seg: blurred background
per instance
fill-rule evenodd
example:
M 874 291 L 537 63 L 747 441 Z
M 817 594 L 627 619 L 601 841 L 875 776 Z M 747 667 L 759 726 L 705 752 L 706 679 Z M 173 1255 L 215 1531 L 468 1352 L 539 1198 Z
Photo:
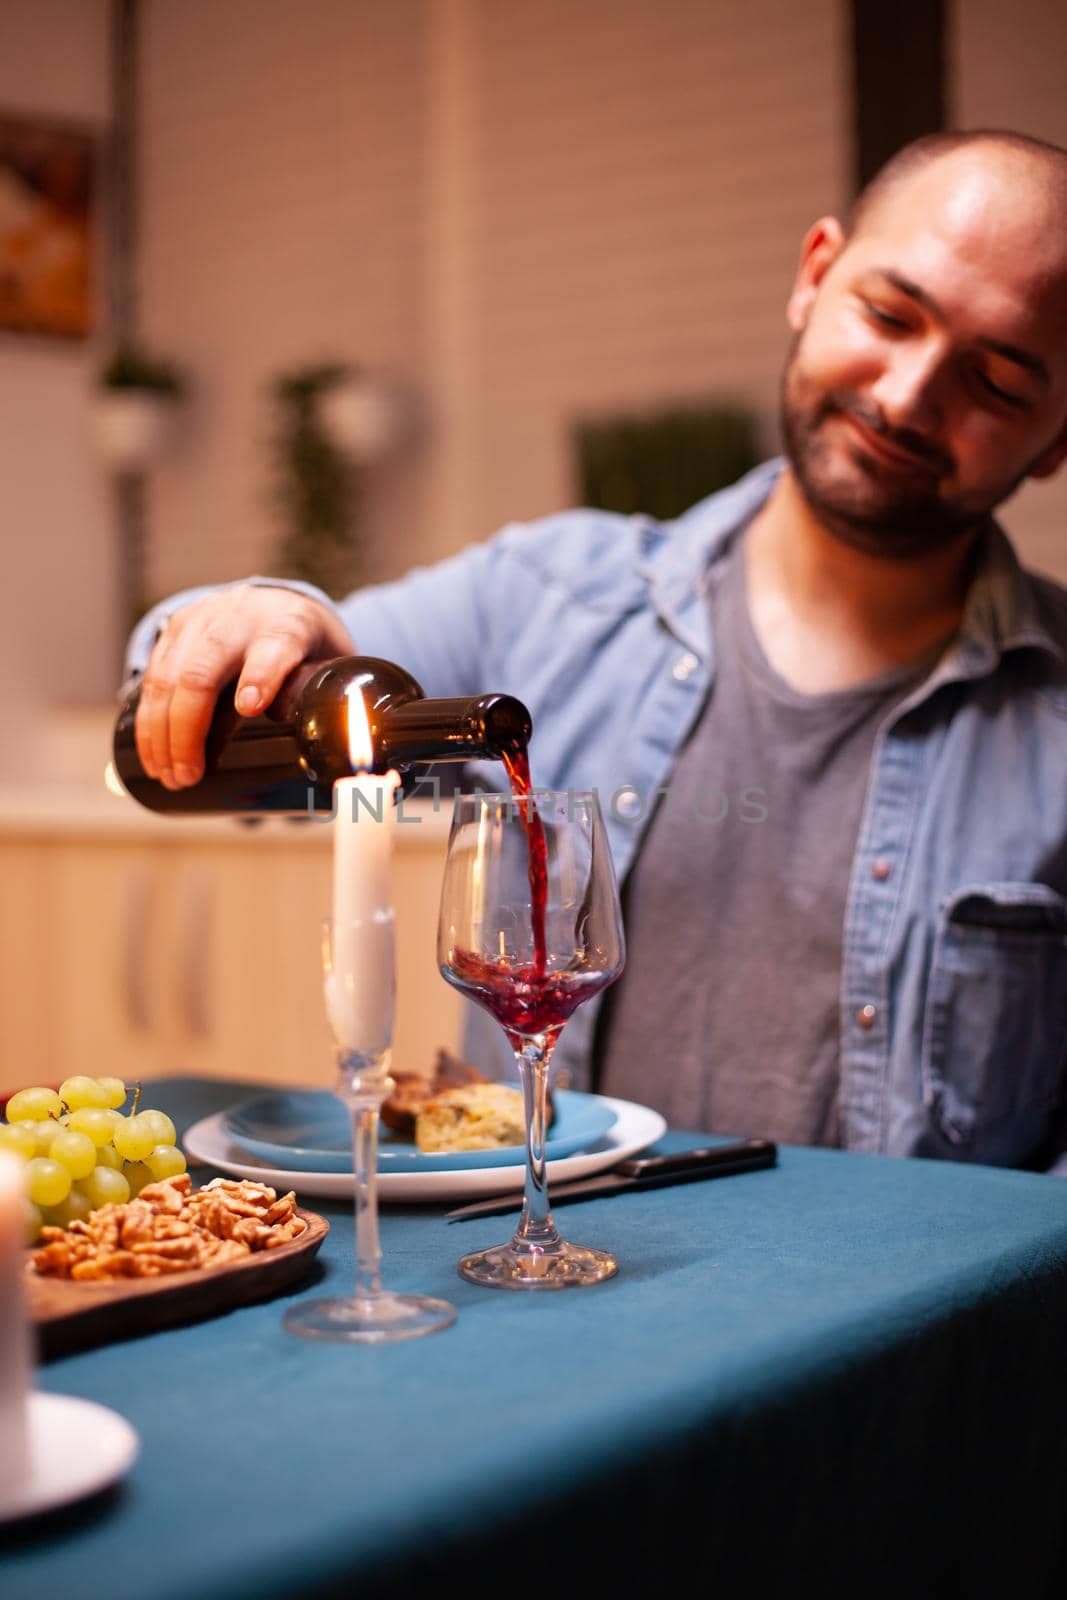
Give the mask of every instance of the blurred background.
M 0 0 L 0 470 L 4 547 L 0 648 L 5 710 L 0 769 L 3 1054 L 51 1061 L 60 1077 L 87 1036 L 154 1069 L 230 1067 L 288 1077 L 300 1041 L 293 1000 L 225 1009 L 239 969 L 285 982 L 279 930 L 322 910 L 324 846 L 269 828 L 235 842 L 232 824 L 163 824 L 105 796 L 101 783 L 122 642 L 139 607 L 188 585 L 260 572 L 309 572 L 336 592 L 440 557 L 502 524 L 584 501 L 669 514 L 776 448 L 775 399 L 785 344 L 784 304 L 804 231 L 819 214 L 842 211 L 855 189 L 899 144 L 934 127 L 1006 126 L 1067 144 L 1067 9 L 1057 0 L 872 3 L 868 0 Z M 1022 490 L 1004 517 L 1028 563 L 1067 580 L 1067 478 Z M 432 920 L 437 856 L 428 847 L 410 917 Z M 420 1058 L 451 1024 L 442 1012 L 403 1048 Z M 58 968 L 81 998 L 55 1015 Z M 445 993 L 429 961 L 411 972 Z

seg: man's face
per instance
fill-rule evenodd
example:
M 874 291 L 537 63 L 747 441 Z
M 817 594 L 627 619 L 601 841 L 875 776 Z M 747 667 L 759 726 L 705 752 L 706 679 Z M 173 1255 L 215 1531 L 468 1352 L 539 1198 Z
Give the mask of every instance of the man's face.
M 782 383 L 782 423 L 786 451 L 806 499 L 829 531 L 854 547 L 900 557 L 930 551 L 958 537 L 1009 496 L 1026 475 L 1048 475 L 1067 452 L 1067 275 L 1062 220 L 1034 189 L 1020 163 L 970 151 L 943 158 L 893 189 L 849 242 L 830 218 L 809 233 L 788 311 L 794 337 Z

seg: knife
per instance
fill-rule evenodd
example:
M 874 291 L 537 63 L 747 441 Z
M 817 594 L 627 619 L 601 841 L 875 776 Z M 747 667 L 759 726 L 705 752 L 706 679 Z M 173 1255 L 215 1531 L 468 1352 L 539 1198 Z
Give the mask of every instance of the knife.
M 777 1160 L 777 1145 L 759 1137 L 738 1142 L 688 1150 L 660 1156 L 631 1158 L 620 1162 L 609 1171 L 589 1178 L 552 1184 L 549 1197 L 552 1206 L 569 1202 L 753 1171 L 774 1166 Z M 521 1192 L 469 1204 L 446 1213 L 448 1223 L 476 1217 L 504 1214 L 522 1208 L 523 1198 Z

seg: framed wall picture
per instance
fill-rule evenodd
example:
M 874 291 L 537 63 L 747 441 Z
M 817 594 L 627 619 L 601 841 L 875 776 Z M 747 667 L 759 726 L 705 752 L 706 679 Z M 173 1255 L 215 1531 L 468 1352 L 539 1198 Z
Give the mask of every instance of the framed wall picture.
M 0 329 L 78 339 L 91 331 L 95 318 L 94 281 L 96 142 L 90 134 L 55 123 L 0 114 Z

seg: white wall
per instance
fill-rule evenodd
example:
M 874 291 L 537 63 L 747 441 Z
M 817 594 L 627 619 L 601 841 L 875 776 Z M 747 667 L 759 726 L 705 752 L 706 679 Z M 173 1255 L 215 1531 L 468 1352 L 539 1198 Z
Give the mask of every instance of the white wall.
M 784 303 L 802 233 L 814 216 L 843 202 L 847 170 L 847 70 L 843 7 L 834 0 L 487 0 L 311 0 L 295 11 L 289 0 L 158 0 L 149 7 L 145 57 L 145 319 L 157 341 L 189 361 L 201 388 L 190 440 L 153 484 L 153 586 L 160 591 L 268 566 L 275 537 L 265 502 L 270 411 L 262 389 L 269 373 L 331 353 L 391 366 L 425 398 L 430 437 L 403 468 L 381 474 L 370 509 L 372 574 L 390 574 L 488 533 L 505 519 L 543 514 L 572 500 L 566 428 L 574 414 L 711 391 L 741 396 L 771 415 L 785 339 Z
M 1014 0 L 1010 7 L 1001 0 L 955 0 L 951 22 L 953 44 L 951 94 L 954 127 L 1005 127 L 1067 146 L 1067 7 L 1062 0 Z M 1067 583 L 1067 467 L 1051 480 L 1026 484 L 1005 508 L 1002 519 L 1027 563 Z
M 152 587 L 157 593 L 207 578 L 235 576 L 269 564 L 276 533 L 267 501 L 272 477 L 267 447 L 274 417 L 264 387 L 274 373 L 339 355 L 418 377 L 423 328 L 426 7 L 421 0 L 309 0 L 187 0 L 148 6 L 144 42 L 144 318 L 156 343 L 186 362 L 196 386 L 188 439 L 154 481 Z M 416 520 L 406 480 L 386 485 L 389 508 L 380 520 L 403 538 Z
M 87 394 L 97 359 L 93 345 L 0 333 L 0 521 L 3 573 L 0 589 L 0 679 L 5 691 L 5 736 L 0 745 L 0 776 L 15 776 L 26 767 L 27 741 L 40 726 L 40 708 L 62 702 L 103 699 L 113 690 L 116 637 L 112 536 L 106 482 L 93 452 L 88 423 Z M 4 0 L 0 12 L 0 108 L 9 113 L 42 114 L 102 130 L 108 115 L 107 0 Z
M 785 338 L 783 306 L 800 237 L 812 217 L 845 201 L 848 161 L 848 60 L 843 0 L 231 0 L 145 0 L 143 39 L 143 313 L 145 340 L 188 366 L 197 389 L 185 438 L 151 484 L 151 584 L 156 591 L 269 566 L 277 533 L 268 510 L 268 375 L 333 353 L 393 369 L 425 399 L 429 436 L 402 467 L 378 475 L 368 504 L 371 576 L 392 573 L 487 533 L 506 518 L 544 513 L 572 499 L 566 428 L 575 414 L 716 390 L 746 398 L 770 420 Z M 0 589 L 0 668 L 12 708 L 109 698 L 114 682 L 114 545 L 108 489 L 89 442 L 91 348 L 0 336 L 0 474 L 5 577 Z M 1061 92 L 1067 13 L 1059 0 L 956 0 L 952 20 L 952 99 L 956 124 L 1006 123 L 1067 143 L 1067 98 Z M 103 128 L 107 117 L 107 0 L 1 0 L 0 108 L 45 113 Z M 1005 517 L 1030 561 L 1067 579 L 1067 475 L 1019 494 Z M 0 778 L 23 766 L 23 742 L 7 716 Z

